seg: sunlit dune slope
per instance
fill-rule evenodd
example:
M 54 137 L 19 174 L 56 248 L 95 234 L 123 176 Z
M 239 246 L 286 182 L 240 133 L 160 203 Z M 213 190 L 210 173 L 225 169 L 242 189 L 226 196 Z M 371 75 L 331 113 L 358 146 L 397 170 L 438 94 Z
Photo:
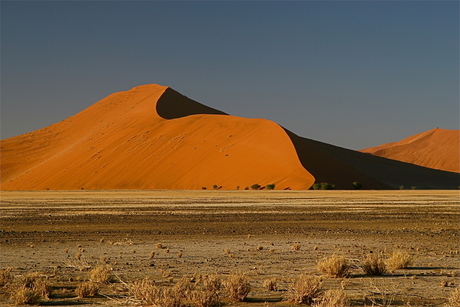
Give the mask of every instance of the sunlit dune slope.
M 459 162 L 460 158 L 459 148 L 460 130 L 448 130 L 436 128 L 431 130 L 418 134 L 409 137 L 397 142 L 385 144 L 378 146 L 361 150 L 361 152 L 368 153 L 378 156 L 414 164 L 430 168 L 453 172 L 460 172 Z
M 314 178 L 301 164 L 291 141 L 284 130 L 274 122 L 261 119 L 248 119 L 226 115 L 222 112 L 205 106 L 187 98 L 167 87 L 156 85 L 144 85 L 127 91 L 112 94 L 79 113 L 63 121 L 39 130 L 2 141 L 1 150 L 2 190 L 140 189 L 193 189 L 210 188 L 214 185 L 227 189 L 244 188 L 256 183 L 262 185 L 275 183 L 277 189 L 308 189 L 314 182 Z

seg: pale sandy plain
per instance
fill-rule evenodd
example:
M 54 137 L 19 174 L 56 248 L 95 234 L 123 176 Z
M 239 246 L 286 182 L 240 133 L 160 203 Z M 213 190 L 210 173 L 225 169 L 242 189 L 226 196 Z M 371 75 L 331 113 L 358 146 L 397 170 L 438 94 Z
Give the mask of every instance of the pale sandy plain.
M 227 191 L 35 191 L 25 192 L 3 191 L 1 195 L 0 234 L 0 268 L 11 268 L 16 276 L 38 271 L 47 276 L 54 288 L 51 298 L 41 305 L 56 306 L 132 306 L 136 304 L 122 282 L 129 283 L 146 277 L 164 285 L 171 285 L 184 276 L 191 277 L 201 274 L 219 274 L 224 279 L 234 272 L 243 272 L 248 275 L 252 289 L 246 301 L 231 306 L 294 306 L 287 300 L 291 282 L 301 274 L 322 275 L 315 268 L 317 261 L 323 257 L 335 254 L 345 255 L 356 264 L 350 278 L 331 278 L 323 275 L 324 289 L 343 288 L 354 306 L 372 306 L 371 300 L 378 302 L 383 294 L 395 296 L 391 306 L 444 306 L 449 293 L 459 285 L 460 267 L 459 257 L 460 215 L 459 191 Z M 367 276 L 358 268 L 359 260 L 368 252 L 388 254 L 395 250 L 407 251 L 416 258 L 412 268 L 395 271 L 380 277 Z M 88 278 L 88 269 L 102 263 L 111 266 L 118 277 L 112 284 L 103 286 L 101 296 L 81 299 L 77 298 L 74 291 L 77 284 Z M 263 286 L 263 281 L 273 277 L 278 279 L 278 292 L 269 292 Z M 10 302 L 4 289 L 0 289 L 0 305 L 8 306 Z M 296 242 L 302 246 L 297 252 L 291 248 Z M 168 249 L 155 248 L 159 242 Z M 82 261 L 77 261 L 76 254 L 81 254 Z M 157 254 L 150 260 L 152 250 Z M 231 305 L 224 299 L 225 306 Z

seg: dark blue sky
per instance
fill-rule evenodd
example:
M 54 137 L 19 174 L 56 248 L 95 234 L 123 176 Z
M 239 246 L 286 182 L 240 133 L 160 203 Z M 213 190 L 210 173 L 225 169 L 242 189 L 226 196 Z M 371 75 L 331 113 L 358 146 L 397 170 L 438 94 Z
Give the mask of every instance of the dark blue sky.
M 170 86 L 190 98 L 233 115 L 255 118 L 267 118 L 302 136 L 353 149 L 359 149 L 399 140 L 405 137 L 434 128 L 459 129 L 459 1 L 256 1 L 250 2 L 84 1 L 1 1 L 1 136 L 5 138 L 32 131 L 65 119 L 114 92 L 127 90 L 138 85 L 153 83 Z

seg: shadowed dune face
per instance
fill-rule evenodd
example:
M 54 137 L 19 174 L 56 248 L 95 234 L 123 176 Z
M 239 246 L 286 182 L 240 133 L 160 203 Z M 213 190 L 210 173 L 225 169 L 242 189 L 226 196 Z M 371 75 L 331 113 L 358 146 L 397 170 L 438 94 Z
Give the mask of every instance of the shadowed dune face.
M 414 187 L 418 189 L 458 189 L 460 185 L 460 174 L 437 170 L 367 154 L 308 139 L 297 136 L 291 132 L 287 131 L 294 144 L 303 166 L 316 178 L 316 182 L 328 182 L 336 185 L 338 189 L 352 189 L 352 182 L 357 181 L 361 183 L 365 189 L 391 189 L 403 187 L 408 188 Z
M 121 189 L 191 189 L 212 188 L 213 184 L 224 189 L 234 189 L 238 186 L 242 189 L 255 183 L 263 185 L 275 183 L 277 188 L 308 189 L 314 182 L 313 176 L 302 167 L 291 141 L 281 127 L 275 123 L 261 119 L 246 119 L 232 116 L 197 103 L 166 87 L 155 85 L 144 85 L 128 91 L 113 94 L 75 115 L 61 122 L 33 132 L 2 141 L 2 190 L 30 190 Z
M 425 132 L 411 136 L 400 141 L 386 144 L 361 150 L 361 152 L 368 153 L 378 156 L 422 166 L 430 168 L 460 173 L 460 154 L 459 150 L 460 130 L 448 130 L 436 128 Z
M 232 116 L 194 101 L 167 87 L 156 85 L 144 85 L 122 92 L 112 94 L 70 118 L 42 129 L 1 141 L 1 190 L 158 189 L 199 189 L 204 188 L 243 189 L 254 184 L 265 185 L 275 183 L 277 189 L 309 189 L 315 181 L 335 184 L 338 189 L 351 189 L 353 182 L 358 181 L 367 189 L 389 189 L 401 186 L 422 188 L 457 189 L 460 184 L 460 174 L 435 170 L 354 151 L 300 137 L 284 129 L 274 122 L 262 119 L 249 119 Z
M 157 114 L 161 117 L 165 119 L 172 119 L 184 117 L 192 115 L 201 114 L 209 114 L 228 115 L 223 112 L 204 105 L 200 103 L 190 99 L 183 95 L 168 87 L 158 100 L 156 106 Z

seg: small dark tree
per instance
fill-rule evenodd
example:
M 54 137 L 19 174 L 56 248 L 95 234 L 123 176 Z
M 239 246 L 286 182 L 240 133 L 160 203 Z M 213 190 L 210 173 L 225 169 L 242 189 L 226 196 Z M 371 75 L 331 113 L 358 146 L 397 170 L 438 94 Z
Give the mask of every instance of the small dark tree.
M 356 181 L 352 183 L 354 189 L 357 190 L 361 189 L 362 188 L 362 184 L 360 182 L 356 182 Z
M 217 190 L 219 188 L 218 185 L 213 185 L 213 189 Z
M 321 184 L 320 183 L 317 183 L 313 184 L 312 188 L 314 189 L 312 190 L 321 190 Z
M 273 184 L 269 184 L 266 186 L 267 190 L 274 190 L 275 186 L 274 182 Z
M 252 190 L 258 190 L 261 186 L 258 184 L 253 184 L 251 187 Z
M 321 189 L 324 190 L 332 190 L 335 186 L 329 183 L 327 183 L 323 182 L 322 184 L 321 182 Z

